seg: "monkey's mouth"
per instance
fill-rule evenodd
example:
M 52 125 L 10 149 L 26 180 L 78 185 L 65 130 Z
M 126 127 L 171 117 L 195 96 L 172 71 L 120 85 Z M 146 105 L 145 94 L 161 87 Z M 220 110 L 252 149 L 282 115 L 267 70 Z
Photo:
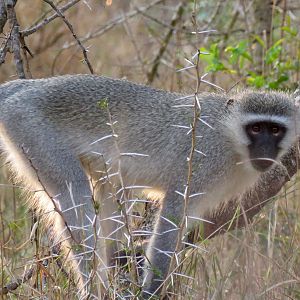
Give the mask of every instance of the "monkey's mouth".
M 276 161 L 274 159 L 268 158 L 252 158 L 251 161 L 251 163 L 254 168 L 255 169 L 260 172 L 265 172 L 269 170 Z

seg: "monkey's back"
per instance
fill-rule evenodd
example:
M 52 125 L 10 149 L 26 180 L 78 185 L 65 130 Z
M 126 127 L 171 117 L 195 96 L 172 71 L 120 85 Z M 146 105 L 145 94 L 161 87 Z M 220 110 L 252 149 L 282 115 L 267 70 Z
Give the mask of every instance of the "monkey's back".
M 191 135 L 187 133 L 193 118 L 192 97 L 182 100 L 177 100 L 185 95 L 163 91 L 126 81 L 99 76 L 83 75 L 70 75 L 46 79 L 28 80 L 18 80 L 1 86 L 1 100 L 0 123 L 13 123 L 12 115 L 19 124 L 16 130 L 17 140 L 30 144 L 28 131 L 41 137 L 52 130 L 60 133 L 61 139 L 53 141 L 59 150 L 67 145 L 71 151 L 85 153 L 92 151 L 104 154 L 106 158 L 116 159 L 118 155 L 112 138 L 108 138 L 112 133 L 112 126 L 107 124 L 112 120 L 117 122 L 113 126 L 118 136 L 118 145 L 121 153 L 136 153 L 148 155 L 148 157 L 124 157 L 124 171 L 136 179 L 147 177 L 148 184 L 159 185 L 168 185 L 170 180 L 177 180 L 187 173 L 187 159 L 191 145 Z M 210 179 L 210 174 L 216 173 L 221 177 L 225 176 L 231 171 L 225 168 L 226 160 L 234 158 L 224 156 L 226 152 L 226 138 L 220 131 L 223 125 L 222 120 L 226 115 L 226 103 L 227 99 L 224 95 L 210 94 L 203 94 L 200 98 L 202 107 L 201 118 L 204 122 L 199 122 L 197 133 L 197 148 L 202 154 L 197 152 L 194 159 L 195 171 L 195 179 L 197 187 L 206 186 Z M 224 160 L 220 161 L 220 155 L 223 151 Z M 157 170 L 162 170 L 158 175 Z M 179 169 L 182 174 L 177 174 Z

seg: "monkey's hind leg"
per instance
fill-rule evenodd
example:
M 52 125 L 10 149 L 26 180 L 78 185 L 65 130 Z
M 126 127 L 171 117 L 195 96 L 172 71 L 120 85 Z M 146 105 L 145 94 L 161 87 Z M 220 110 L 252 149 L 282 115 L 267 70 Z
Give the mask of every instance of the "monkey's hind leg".
M 50 130 L 48 131 L 47 140 L 41 137 L 37 138 L 36 143 L 31 145 L 31 147 L 26 147 L 27 138 L 30 140 L 31 137 L 26 137 L 26 133 L 22 133 L 22 140 L 11 133 L 9 134 L 2 128 L 0 128 L 0 136 L 1 146 L 11 167 L 17 178 L 25 183 L 27 189 L 33 192 L 33 196 L 29 202 L 30 207 L 34 209 L 40 214 L 46 225 L 51 225 L 52 231 L 52 239 L 57 243 L 61 243 L 63 252 L 68 256 L 68 267 L 73 270 L 74 275 L 82 294 L 86 292 L 86 286 L 88 275 L 91 255 L 95 248 L 95 241 L 93 228 L 94 224 L 95 216 L 91 192 L 88 180 L 77 158 L 72 155 L 72 151 L 64 146 L 55 147 L 50 142 L 56 140 L 54 133 L 50 138 Z M 76 244 L 75 251 L 73 251 L 72 245 Z

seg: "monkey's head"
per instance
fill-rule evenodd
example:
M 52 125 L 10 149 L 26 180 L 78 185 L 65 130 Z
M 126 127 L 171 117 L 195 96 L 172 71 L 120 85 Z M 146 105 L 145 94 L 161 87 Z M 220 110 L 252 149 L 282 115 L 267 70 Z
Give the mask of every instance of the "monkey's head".
M 234 135 L 238 146 L 238 151 L 242 159 L 242 163 L 249 164 L 257 171 L 264 172 L 270 169 L 291 147 L 296 142 L 299 129 L 299 108 L 292 96 L 281 92 L 245 92 L 237 102 L 233 114 L 237 117 L 239 125 L 238 128 L 233 128 L 232 124 L 230 125 L 231 129 L 236 131 Z M 240 138 L 240 141 L 237 140 L 237 133 Z

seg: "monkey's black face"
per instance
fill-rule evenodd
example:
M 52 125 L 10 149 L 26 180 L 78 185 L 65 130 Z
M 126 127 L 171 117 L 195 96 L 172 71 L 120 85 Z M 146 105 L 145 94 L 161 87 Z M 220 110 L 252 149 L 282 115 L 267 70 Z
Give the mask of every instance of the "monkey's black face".
M 285 135 L 286 131 L 286 127 L 279 123 L 271 122 L 254 122 L 256 123 L 251 123 L 245 126 L 245 130 L 247 135 L 251 142 L 249 146 L 248 146 L 250 158 L 252 164 L 255 169 L 261 172 L 267 171 L 272 165 L 278 156 L 280 149 L 279 145 Z

